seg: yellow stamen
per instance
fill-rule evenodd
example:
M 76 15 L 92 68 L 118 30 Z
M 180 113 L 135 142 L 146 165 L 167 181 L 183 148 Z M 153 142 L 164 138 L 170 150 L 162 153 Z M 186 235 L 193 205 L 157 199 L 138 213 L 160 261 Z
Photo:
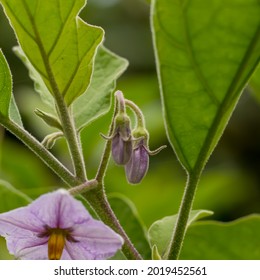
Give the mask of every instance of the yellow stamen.
M 65 245 L 66 237 L 66 231 L 62 229 L 52 229 L 49 237 L 48 244 L 48 258 L 51 260 L 60 260 Z

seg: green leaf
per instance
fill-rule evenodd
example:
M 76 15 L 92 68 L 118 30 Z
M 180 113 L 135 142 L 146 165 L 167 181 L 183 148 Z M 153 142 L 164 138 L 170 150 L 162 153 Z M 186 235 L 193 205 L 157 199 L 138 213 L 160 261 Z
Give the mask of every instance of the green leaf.
M 234 221 L 225 223 L 213 221 L 197 222 L 189 227 L 186 236 L 183 248 L 179 259 L 227 260 L 260 260 L 260 240 L 259 236 L 260 230 L 260 215 L 251 215 Z
M 258 0 L 227 0 L 209 1 L 206 5 L 204 0 L 183 1 L 179 0 L 153 0 L 152 5 L 152 23 L 154 44 L 157 60 L 157 68 L 160 78 L 160 85 L 168 134 L 171 142 L 183 166 L 190 172 L 197 168 L 201 170 L 212 152 L 220 137 L 240 96 L 242 90 L 259 62 L 260 32 L 260 6 Z
M 11 99 L 12 87 L 12 80 L 10 70 L 7 62 L 1 50 L 0 51 L 0 113 L 5 119 L 9 118 L 9 107 Z
M 22 126 L 22 123 L 20 115 L 13 96 L 12 93 L 12 78 L 10 70 L 7 62 L 0 48 L 0 115 L 5 119 L 11 119 L 15 122 L 21 126 Z
M 259 103 L 260 101 L 260 64 L 259 66 L 254 73 L 251 79 L 250 80 L 250 87 L 252 88 L 254 96 L 255 96 Z
M 3 180 L 0 180 L 0 202 L 1 200 L 0 209 L 0 213 L 8 211 L 19 207 L 24 206 L 31 202 L 31 199 L 25 194 L 11 185 L 11 184 Z
M 92 72 L 93 60 L 97 46 L 102 42 L 103 36 L 103 31 L 101 28 L 92 26 L 87 24 L 78 17 L 78 14 L 85 4 L 86 0 L 68 0 L 64 1 L 56 0 L 51 1 L 39 0 L 24 0 L 20 1 L 12 0 L 1 0 L 4 9 L 16 33 L 19 42 L 27 58 L 40 75 L 48 89 L 53 95 L 62 94 L 68 106 L 79 96 L 84 93 L 90 82 Z
M 21 117 L 17 106 L 13 95 L 12 94 L 11 99 L 9 110 L 9 115 L 10 119 L 20 126 L 23 127 L 23 125 Z
M 112 208 L 120 222 L 120 223 L 131 240 L 144 259 L 151 259 L 151 250 L 149 244 L 147 240 L 147 235 L 146 230 L 141 222 L 136 209 L 133 203 L 129 199 L 122 195 L 117 194 L 109 195 L 109 202 Z
M 24 64 L 28 70 L 30 78 L 33 80 L 35 89 L 40 95 L 41 99 L 48 107 L 52 112 L 56 113 L 55 104 L 54 98 L 53 97 L 44 82 L 41 76 L 33 66 L 28 59 L 20 46 L 16 46 L 12 48 L 14 52 L 17 56 Z
M 116 84 L 116 79 L 124 72 L 128 65 L 128 61 L 114 54 L 101 45 L 98 49 L 95 59 L 92 78 L 89 86 L 85 92 L 73 103 L 73 109 L 76 125 L 76 127 L 80 130 L 90 123 L 93 120 L 106 113 L 109 109 L 111 97 L 111 94 L 115 88 Z M 27 58 L 20 47 L 14 47 L 14 51 L 18 57 L 22 60 L 29 71 L 29 75 L 34 82 L 36 91 L 40 94 L 42 100 L 44 101 L 51 113 L 57 115 L 56 113 L 54 100 L 39 74 L 32 65 Z
M 170 242 L 175 224 L 177 220 L 177 215 L 172 215 L 174 216 L 170 216 L 164 217 L 164 218 L 153 223 L 149 229 L 148 234 L 150 245 L 152 248 L 155 244 L 156 245 L 159 255 L 163 256 L 167 249 Z M 204 210 L 193 210 L 190 214 L 187 226 L 188 227 L 195 221 L 213 214 L 213 212 L 212 211 Z
M 76 124 L 77 128 L 81 129 L 95 119 L 100 116 L 108 112 L 110 106 L 111 94 L 115 88 L 115 82 L 118 77 L 125 71 L 128 65 L 127 60 L 120 57 L 114 54 L 104 47 L 100 47 L 98 51 L 95 59 L 94 68 L 92 79 L 89 87 L 86 92 L 75 101 L 73 105 Z

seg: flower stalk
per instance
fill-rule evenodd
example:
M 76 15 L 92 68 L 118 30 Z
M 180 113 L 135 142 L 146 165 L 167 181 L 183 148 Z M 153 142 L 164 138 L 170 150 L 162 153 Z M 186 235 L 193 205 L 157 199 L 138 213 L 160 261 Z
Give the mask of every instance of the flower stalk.
M 135 114 L 137 118 L 137 127 L 140 127 L 145 128 L 145 119 L 143 114 L 139 107 L 133 102 L 131 100 L 125 99 L 125 105 L 129 107 Z

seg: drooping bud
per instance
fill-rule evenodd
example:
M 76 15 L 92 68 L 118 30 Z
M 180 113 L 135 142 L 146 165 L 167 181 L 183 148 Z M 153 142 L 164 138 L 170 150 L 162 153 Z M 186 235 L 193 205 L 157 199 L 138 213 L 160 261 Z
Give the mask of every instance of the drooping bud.
M 125 165 L 130 159 L 132 151 L 132 144 L 131 135 L 130 120 L 129 118 L 126 114 L 122 113 L 116 116 L 115 121 L 115 126 L 114 133 L 112 139 L 112 156 L 115 162 L 119 165 Z
M 147 150 L 145 147 L 146 143 L 145 145 L 146 140 L 144 139 L 140 139 L 142 140 L 138 140 L 138 141 L 133 149 L 132 154 L 132 155 L 129 161 L 125 166 L 126 175 L 128 182 L 132 184 L 136 184 L 140 183 L 142 179 L 143 179 L 147 172 L 149 164 L 149 155 Z
M 149 157 L 150 155 L 154 155 L 158 153 L 163 149 L 167 146 L 164 146 L 160 147 L 154 151 L 150 151 L 148 146 L 149 134 L 147 130 L 145 128 L 141 127 L 137 127 L 133 132 L 134 146 L 133 148 L 131 157 L 129 161 L 125 166 L 125 170 L 127 179 L 129 183 L 133 184 L 137 184 L 141 182 L 141 181 L 145 176 L 147 172 L 149 165 Z

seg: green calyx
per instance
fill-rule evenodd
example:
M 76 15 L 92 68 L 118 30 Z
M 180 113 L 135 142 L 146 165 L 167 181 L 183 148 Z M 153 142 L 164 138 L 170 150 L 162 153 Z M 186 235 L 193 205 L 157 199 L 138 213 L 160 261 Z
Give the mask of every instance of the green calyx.
M 127 125 L 130 126 L 130 118 L 126 115 L 128 114 L 122 113 L 118 113 L 115 118 L 115 127 L 123 125 Z
M 149 134 L 147 130 L 143 127 L 141 126 L 139 126 L 133 130 L 132 134 L 135 139 L 142 138 L 148 140 L 149 136 Z

